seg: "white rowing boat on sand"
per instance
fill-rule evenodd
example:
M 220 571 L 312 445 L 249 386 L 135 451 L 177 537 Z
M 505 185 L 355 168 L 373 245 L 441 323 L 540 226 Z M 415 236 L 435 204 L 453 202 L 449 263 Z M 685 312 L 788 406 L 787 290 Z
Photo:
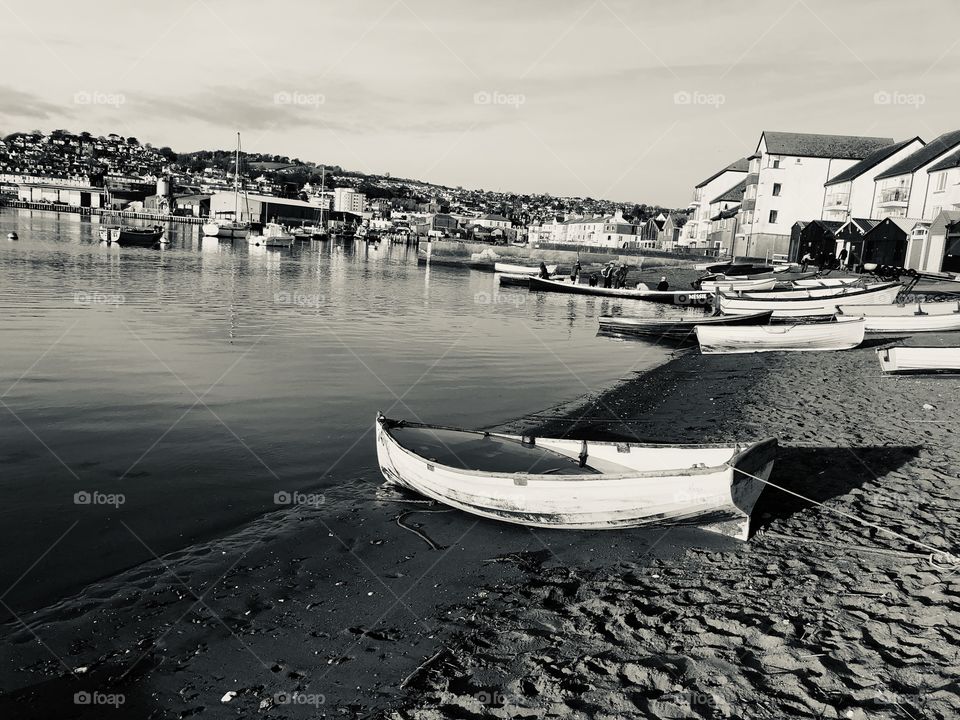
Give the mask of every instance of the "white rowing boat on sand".
M 877 305 L 852 305 L 837 307 L 838 314 L 854 317 L 858 316 L 866 318 L 866 332 L 942 332 L 960 330 L 960 302 L 937 302 L 933 303 L 883 306 Z
M 875 305 L 891 305 L 903 287 L 898 283 L 874 284 L 865 288 L 841 287 L 823 296 L 820 290 L 813 290 L 814 296 L 810 296 L 803 293 L 757 293 L 752 296 L 747 293 L 738 294 L 720 293 L 719 301 L 721 312 L 725 314 L 749 314 L 771 309 L 775 318 L 792 317 L 833 316 L 838 306 L 870 304 Z
M 742 291 L 764 292 L 773 290 L 778 283 L 778 279 L 774 277 L 769 278 L 749 279 L 731 278 L 727 279 L 707 280 L 700 281 L 700 289 L 706 291 L 713 291 L 720 290 L 729 292 Z
M 947 373 L 960 373 L 960 347 L 916 347 L 899 346 L 888 348 L 878 349 L 877 353 L 883 372 L 891 374 L 924 374 Z
M 495 272 L 519 275 L 537 275 L 539 272 L 539 266 L 530 266 L 515 264 L 497 262 L 493 264 Z M 547 270 L 550 275 L 556 274 L 558 265 L 547 265 Z
M 702 354 L 725 354 L 794 351 L 827 351 L 851 349 L 863 343 L 865 327 L 864 318 L 841 318 L 834 322 L 822 323 L 734 326 L 700 325 L 695 329 Z
M 712 531 L 745 540 L 748 535 L 750 514 L 772 469 L 777 447 L 776 438 L 746 444 L 702 445 L 662 445 L 573 440 L 562 438 L 531 438 L 396 421 L 378 414 L 376 421 L 377 450 L 380 468 L 387 480 L 448 505 L 479 516 L 522 525 L 555 529 L 620 529 L 656 524 L 694 524 Z
M 813 278 L 799 279 L 792 281 L 793 285 L 799 288 L 833 288 L 857 284 L 862 282 L 861 277 L 851 277 L 847 278 Z

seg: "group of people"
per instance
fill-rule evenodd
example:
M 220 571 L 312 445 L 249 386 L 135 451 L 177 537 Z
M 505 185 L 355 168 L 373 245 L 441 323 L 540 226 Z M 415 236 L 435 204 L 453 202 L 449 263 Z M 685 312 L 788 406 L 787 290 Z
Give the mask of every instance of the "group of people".
M 627 287 L 628 266 L 623 263 L 617 263 L 610 261 L 598 272 L 593 272 L 588 279 L 589 286 L 594 287 L 599 286 L 605 288 L 619 289 Z M 569 276 L 572 283 L 578 283 L 583 269 L 578 259 L 572 268 Z M 550 276 L 545 262 L 541 261 L 539 269 L 539 277 L 549 280 Z M 666 291 L 669 286 L 665 277 L 661 277 L 656 290 Z
M 845 247 L 840 250 L 839 256 L 833 253 L 822 252 L 818 254 L 816 259 L 809 250 L 803 255 L 800 261 L 802 272 L 806 272 L 809 265 L 816 265 L 820 270 L 831 269 L 847 269 L 848 251 Z M 850 264 L 854 265 L 854 259 L 851 254 L 850 260 Z

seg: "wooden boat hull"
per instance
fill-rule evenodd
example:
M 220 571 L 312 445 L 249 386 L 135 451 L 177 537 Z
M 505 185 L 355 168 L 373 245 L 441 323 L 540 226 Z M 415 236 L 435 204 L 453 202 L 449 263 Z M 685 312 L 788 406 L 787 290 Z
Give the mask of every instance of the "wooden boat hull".
M 960 373 L 960 347 L 911 347 L 899 346 L 895 347 L 878 349 L 877 353 L 883 372 L 890 374 L 913 374 Z
M 876 305 L 851 305 L 838 307 L 838 312 L 845 316 L 866 318 L 866 332 L 943 332 L 960 330 L 960 302 L 936 302 L 905 305 L 880 306 Z
M 701 306 L 710 306 L 715 298 L 713 292 L 699 291 L 667 291 L 645 290 L 626 288 L 617 289 L 553 280 L 545 280 L 541 278 L 531 277 L 529 283 L 530 291 L 547 291 L 605 297 L 626 298 L 684 306 L 696 305 Z
M 604 316 L 599 318 L 600 330 L 611 333 L 653 338 L 674 342 L 696 341 L 695 328 L 701 325 L 757 325 L 769 322 L 772 312 L 766 311 L 751 315 L 733 316 L 715 315 L 692 319 L 687 318 L 669 319 L 631 318 Z
M 714 291 L 718 290 L 730 292 L 733 291 L 748 291 L 757 292 L 772 291 L 778 283 L 777 278 L 771 277 L 770 278 L 750 279 L 727 279 L 709 280 L 701 281 L 700 285 L 700 289 L 706 291 Z
M 853 278 L 813 278 L 792 280 L 792 284 L 798 288 L 826 288 L 833 287 L 833 288 L 857 284 L 861 282 L 861 278 L 855 277 Z
M 585 467 L 577 459 L 584 447 L 581 441 L 537 437 L 532 445 L 519 437 L 502 434 L 475 432 L 389 420 L 378 414 L 376 421 L 377 454 L 381 471 L 388 481 L 474 515 L 532 527 L 593 530 L 630 528 L 656 524 L 692 524 L 745 540 L 749 529 L 749 515 L 772 469 L 777 446 L 775 438 L 741 446 L 729 445 L 654 446 L 635 443 L 587 442 Z
M 226 239 L 245 239 L 249 234 L 250 228 L 248 224 L 239 224 L 227 223 L 223 224 L 215 222 L 210 223 L 205 223 L 202 227 L 203 235 L 209 237 L 216 237 Z
M 804 317 L 833 315 L 839 306 L 858 304 L 891 305 L 903 287 L 898 282 L 874 286 L 866 289 L 844 289 L 840 292 L 825 296 L 811 297 L 767 297 L 759 293 L 753 298 L 747 294 L 737 295 L 726 293 L 720 293 L 720 310 L 725 314 L 747 314 L 767 310 L 773 310 L 773 317 Z
M 163 229 L 157 226 L 152 229 L 146 229 L 122 227 L 107 227 L 99 229 L 99 237 L 107 242 L 125 246 L 152 247 L 160 242 L 164 233 Z
M 851 349 L 863 343 L 866 322 L 861 318 L 845 318 L 831 323 L 794 324 L 753 326 L 698 326 L 696 332 L 702 354 L 726 354 L 795 351 L 826 351 Z
M 494 272 L 503 273 L 525 275 L 537 275 L 539 272 L 539 267 L 534 267 L 516 264 L 494 262 Z M 547 270 L 550 275 L 556 274 L 558 265 L 547 265 Z

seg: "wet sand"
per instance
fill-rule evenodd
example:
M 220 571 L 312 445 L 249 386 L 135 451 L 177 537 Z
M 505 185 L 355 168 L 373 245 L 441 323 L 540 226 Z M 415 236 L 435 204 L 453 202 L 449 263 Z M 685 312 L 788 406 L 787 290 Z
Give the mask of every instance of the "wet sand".
M 227 539 L 192 547 L 113 578 L 1 631 L 0 712 L 4 718 L 204 717 L 583 718 L 654 717 L 955 717 L 960 710 L 958 604 L 960 566 L 769 487 L 754 513 L 754 539 L 744 544 L 688 527 L 595 533 L 543 532 L 489 522 L 388 492 L 362 508 L 331 493 L 323 509 L 300 507 L 272 514 Z M 956 551 L 960 505 L 957 378 L 881 378 L 873 347 L 841 353 L 705 357 L 690 349 L 670 363 L 603 393 L 513 424 L 661 441 L 694 442 L 778 436 L 782 447 L 771 481 L 944 550 Z M 120 706 L 76 704 L 76 692 L 105 701 L 121 694 Z
M 445 652 L 420 673 L 405 705 L 387 716 L 393 718 L 513 717 L 556 718 L 690 717 L 771 718 L 948 718 L 960 715 L 960 569 L 953 557 L 936 554 L 831 512 L 828 508 L 846 512 L 946 551 L 957 552 L 960 532 L 960 451 L 956 423 L 960 402 L 957 378 L 881 378 L 874 348 L 894 338 L 870 339 L 865 348 L 841 353 L 706 357 L 691 353 L 572 411 L 587 414 L 595 432 L 605 414 L 644 421 L 606 425 L 612 432 L 652 439 L 686 441 L 778 436 L 782 447 L 771 481 L 826 505 L 822 508 L 768 487 L 754 512 L 754 538 L 723 550 L 690 549 L 672 557 L 639 564 L 626 559 L 596 570 L 573 564 L 536 573 L 523 583 L 504 583 L 453 613 L 466 619 L 447 625 Z M 910 342 L 956 344 L 958 339 L 947 335 Z

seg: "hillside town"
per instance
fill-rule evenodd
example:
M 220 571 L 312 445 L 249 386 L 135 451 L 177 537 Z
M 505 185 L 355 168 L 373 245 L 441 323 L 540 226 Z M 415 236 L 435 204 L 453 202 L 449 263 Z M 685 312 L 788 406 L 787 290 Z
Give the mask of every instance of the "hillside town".
M 293 225 L 317 221 L 389 232 L 398 230 L 416 237 L 447 238 L 491 243 L 722 256 L 799 260 L 805 255 L 829 264 L 842 254 L 850 266 L 869 262 L 929 272 L 960 270 L 960 234 L 953 228 L 960 220 L 960 131 L 947 132 L 931 140 L 764 131 L 746 154 L 695 183 L 688 207 L 676 210 L 590 198 L 560 197 L 451 188 L 422 181 L 359 173 L 285 157 L 243 153 L 237 180 L 246 200 L 237 219 L 259 225 L 272 221 Z M 6 202 L 61 210 L 128 211 L 193 221 L 235 213 L 234 175 L 237 165 L 229 151 L 180 154 L 111 133 L 107 137 L 57 130 L 50 133 L 15 133 L 0 140 L 0 193 Z

